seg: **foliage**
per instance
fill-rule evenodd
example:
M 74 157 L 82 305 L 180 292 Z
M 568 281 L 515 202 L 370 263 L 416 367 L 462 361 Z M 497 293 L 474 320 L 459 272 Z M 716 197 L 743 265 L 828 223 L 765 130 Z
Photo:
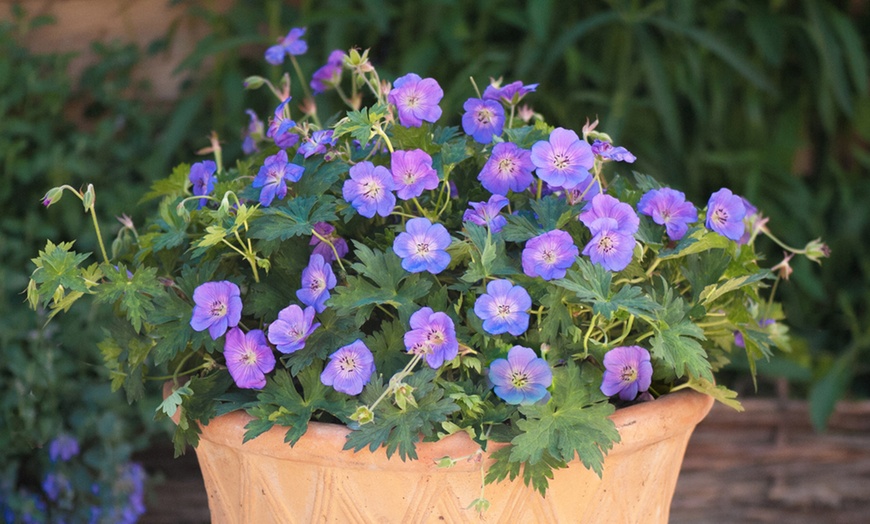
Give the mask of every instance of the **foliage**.
M 336 98 L 349 103 L 344 118 L 320 120 L 296 55 L 277 47 L 299 77 L 297 85 L 285 73 L 277 83 L 256 75 L 245 80 L 249 89 L 266 88 L 280 100 L 268 124 L 249 127 L 247 157 L 225 164 L 222 142 L 212 134 L 209 161 L 181 165 L 147 194 L 157 202 L 144 222 L 125 221 L 112 250 L 106 249 L 97 218 L 98 189 L 58 185 L 46 192 L 44 203 L 53 208 L 65 194 L 78 199 L 96 227 L 96 260 L 91 260 L 71 242 L 48 243 L 35 259 L 26 299 L 35 310 L 65 311 L 88 295 L 111 304 L 118 318 L 99 345 L 115 390 L 123 388 L 130 402 L 143 398 L 145 381 L 171 377 L 173 391 L 157 411 L 160 418 L 182 410 L 175 435 L 176 450 L 198 443 L 199 423 L 238 408 L 255 417 L 245 438 L 253 438 L 275 425 L 288 425 L 286 440 L 294 445 L 311 420 L 346 423 L 353 428 L 345 447 L 351 449 L 386 447 L 387 454 L 413 460 L 417 443 L 462 429 L 485 446 L 492 440 L 508 442 L 486 479 L 490 482 L 520 475 L 543 494 L 553 470 L 576 458 L 601 475 L 603 457 L 619 437 L 608 416 L 616 407 L 687 388 L 698 389 L 738 407 L 727 387 L 712 387 L 714 374 L 732 359 L 754 363 L 788 346 L 782 312 L 766 284 L 781 278 L 761 266 L 755 239 L 775 237 L 742 198 L 719 190 L 705 207 L 691 205 L 682 235 L 665 229 L 671 210 L 658 219 L 641 201 L 664 191 L 655 179 L 624 168 L 635 158 L 589 121 L 578 136 L 518 107 L 520 98 L 533 96 L 534 86 L 514 85 L 520 94 L 503 102 L 504 121 L 495 126 L 491 113 L 475 113 L 459 128 L 439 125 L 441 91 L 434 79 L 383 79 L 365 53 L 351 48 L 341 59 L 345 82 L 335 87 Z M 508 169 L 520 159 L 486 166 L 500 145 L 530 148 L 536 179 L 499 199 L 486 169 Z M 823 243 L 790 251 L 816 259 L 825 256 Z M 640 360 L 612 364 L 610 359 L 624 349 Z M 406 172 L 397 168 L 401 153 L 417 159 Z M 509 288 L 513 298 L 491 310 L 484 303 L 499 300 Z M 475 127 L 493 125 L 490 135 L 480 140 Z M 558 150 L 560 137 L 573 137 L 568 152 Z M 299 114 L 288 102 L 291 96 L 306 109 Z
M 119 184 L 124 186 L 98 203 L 108 219 L 134 207 L 146 175 L 140 161 L 148 157 L 161 115 L 157 109 L 146 111 L 140 98 L 146 91 L 131 80 L 131 71 L 142 55 L 132 46 L 98 46 L 94 50 L 101 62 L 86 69 L 80 78 L 72 78 L 67 71 L 72 53 L 36 54 L 27 50 L 19 41 L 31 31 L 53 22 L 45 17 L 30 18 L 21 10 L 13 10 L 14 16 L 0 24 L 0 198 L 4 211 L 0 224 L 0 343 L 3 355 L 0 372 L 0 508 L 6 521 L 91 521 L 118 522 L 142 514 L 143 478 L 141 467 L 131 461 L 135 453 L 146 446 L 155 429 L 148 414 L 132 410 L 122 395 L 112 394 L 96 342 L 113 317 L 108 307 L 65 304 L 66 314 L 48 323 L 50 312 L 41 309 L 35 314 L 26 308 L 23 291 L 28 283 L 30 259 L 46 238 L 73 238 L 90 227 L 80 210 L 58 206 L 47 211 L 39 204 L 47 186 L 67 182 L 77 186 Z M 82 292 L 88 291 L 60 275 L 78 261 L 66 259 L 62 248 L 47 256 L 46 286 L 68 284 Z M 51 444 L 62 435 L 76 440 L 79 452 L 66 460 L 51 460 Z M 96 248 L 95 236 L 84 233 L 75 245 L 85 253 Z

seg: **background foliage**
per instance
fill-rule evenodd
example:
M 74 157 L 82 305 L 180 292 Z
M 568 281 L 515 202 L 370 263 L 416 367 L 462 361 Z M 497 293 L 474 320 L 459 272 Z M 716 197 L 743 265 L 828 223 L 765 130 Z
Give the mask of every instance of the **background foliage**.
M 238 89 L 249 72 L 260 70 L 263 49 L 292 26 L 306 26 L 310 52 L 299 60 L 309 73 L 322 64 L 331 49 L 372 48 L 372 58 L 386 79 L 412 72 L 437 78 L 445 89 L 444 112 L 458 122 L 462 102 L 473 93 L 469 76 L 482 88 L 491 76 L 541 85 L 527 100 L 554 124 L 580 128 L 587 117 L 601 119 L 601 127 L 638 156 L 637 168 L 685 191 L 689 199 L 700 203 L 722 185 L 745 195 L 769 216 L 771 229 L 793 246 L 822 235 L 834 253 L 821 267 L 797 262 L 791 284 L 779 289 L 799 342 L 793 354 L 761 368 L 763 374 L 787 377 L 797 392 L 810 397 L 816 423 L 822 425 L 835 400 L 845 395 L 870 395 L 870 282 L 868 220 L 870 189 L 870 97 L 868 66 L 870 5 L 867 1 L 772 0 L 768 2 L 664 0 L 645 3 L 629 0 L 575 2 L 568 0 L 406 0 L 304 0 L 290 4 L 271 0 L 235 3 L 220 11 L 187 0 L 188 15 L 205 20 L 211 30 L 179 68 L 195 74 L 171 109 L 148 103 L 147 89 L 132 82 L 130 72 L 145 52 L 130 46 L 99 46 L 103 59 L 77 80 L 64 73 L 69 55 L 32 56 L 16 40 L 31 24 L 3 24 L 0 32 L 0 198 L 5 211 L 0 221 L 0 388 L 0 427 L 17 429 L 0 433 L 1 488 L 20 482 L 37 490 L 43 461 L 37 449 L 61 430 L 72 431 L 95 449 L 91 464 L 122 462 L 139 442 L 130 437 L 149 415 L 132 414 L 122 399 L 105 394 L 106 383 L 95 344 L 101 312 L 87 309 L 54 320 L 48 329 L 23 306 L 21 292 L 31 269 L 28 260 L 50 238 L 60 242 L 87 228 L 86 216 L 70 203 L 43 210 L 38 201 L 48 188 L 64 183 L 96 185 L 105 228 L 125 210 L 135 218 L 144 212 L 135 204 L 150 180 L 163 177 L 176 162 L 190 161 L 212 129 L 221 133 L 229 163 L 239 151 L 238 134 L 248 120 L 243 109 L 253 107 L 262 118 L 272 113 L 268 97 Z M 777 262 L 782 251 L 770 244 L 767 256 Z M 328 108 L 340 106 L 327 95 L 317 100 Z M 171 32 L 149 49 L 156 52 L 173 36 Z M 93 251 L 86 241 L 76 250 Z

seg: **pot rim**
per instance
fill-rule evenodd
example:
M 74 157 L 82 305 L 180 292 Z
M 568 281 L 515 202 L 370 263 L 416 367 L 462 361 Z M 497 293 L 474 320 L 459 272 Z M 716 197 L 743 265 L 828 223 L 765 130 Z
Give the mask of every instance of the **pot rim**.
M 236 449 L 241 452 L 266 456 L 274 459 L 316 463 L 334 463 L 340 453 L 343 467 L 398 469 L 418 468 L 429 469 L 442 469 L 435 462 L 444 457 L 466 457 L 475 455 L 481 448 L 467 433 L 461 431 L 433 442 L 418 442 L 416 446 L 417 459 L 409 459 L 403 462 L 396 452 L 389 460 L 383 447 L 371 452 L 365 448 L 357 452 L 342 449 L 347 436 L 352 430 L 341 424 L 311 421 L 305 435 L 292 447 L 284 441 L 285 426 L 276 426 L 248 442 L 243 442 L 245 426 L 255 418 L 242 411 L 235 411 L 215 418 L 202 427 L 201 439 L 213 444 Z M 683 390 L 652 400 L 617 409 L 610 417 L 620 434 L 621 441 L 608 452 L 608 456 L 630 453 L 682 433 L 687 435 L 709 412 L 714 402 L 713 397 L 691 390 Z M 480 466 L 478 461 L 464 461 L 453 466 L 451 470 L 477 470 Z M 505 444 L 491 443 L 489 452 Z

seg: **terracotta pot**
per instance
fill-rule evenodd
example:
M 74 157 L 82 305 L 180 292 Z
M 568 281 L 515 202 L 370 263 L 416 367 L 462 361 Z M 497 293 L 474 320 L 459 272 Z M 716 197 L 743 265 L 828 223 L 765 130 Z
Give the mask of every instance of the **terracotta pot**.
M 341 451 L 348 429 L 334 424 L 312 423 L 308 431 L 293 448 L 284 443 L 285 429 L 278 427 L 243 445 L 244 426 L 252 419 L 241 411 L 222 416 L 205 426 L 196 451 L 208 494 L 213 523 L 317 522 L 366 523 L 471 522 L 623 523 L 666 524 L 684 452 L 693 429 L 711 409 L 713 398 L 691 391 L 682 391 L 656 400 L 618 410 L 612 417 L 623 439 L 607 456 L 602 480 L 576 460 L 568 468 L 556 471 L 546 498 L 518 481 L 487 485 L 484 493 L 492 506 L 481 516 L 467 506 L 480 496 L 481 463 L 464 461 L 451 468 L 437 468 L 435 461 L 445 456 L 460 457 L 471 455 L 479 448 L 465 433 L 454 434 L 438 442 L 417 445 L 419 460 L 403 462 L 396 456 L 388 460 L 381 448 L 376 453 Z

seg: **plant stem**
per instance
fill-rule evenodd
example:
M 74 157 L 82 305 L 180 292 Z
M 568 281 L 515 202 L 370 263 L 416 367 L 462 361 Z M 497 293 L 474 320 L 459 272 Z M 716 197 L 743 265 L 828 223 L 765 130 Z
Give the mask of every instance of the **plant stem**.
M 100 228 L 97 219 L 94 207 L 92 205 L 90 211 L 92 218 L 97 239 L 100 247 L 101 253 L 106 264 L 110 263 L 103 240 Z

